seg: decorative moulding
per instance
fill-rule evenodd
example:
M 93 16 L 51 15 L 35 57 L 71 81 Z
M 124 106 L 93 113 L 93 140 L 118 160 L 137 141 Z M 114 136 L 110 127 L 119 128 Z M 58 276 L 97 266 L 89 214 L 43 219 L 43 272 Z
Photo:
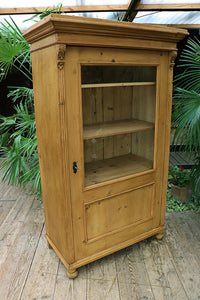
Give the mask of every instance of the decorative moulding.
M 64 34 L 69 36 L 68 44 L 72 43 L 77 44 L 83 44 L 84 36 L 95 36 L 107 38 L 113 38 L 122 40 L 127 39 L 131 39 L 155 41 L 166 42 L 171 43 L 175 43 L 184 38 L 188 34 L 186 30 L 174 28 L 163 26 L 139 24 L 118 21 L 106 20 L 90 18 L 60 15 L 53 14 L 48 16 L 42 20 L 25 31 L 23 35 L 28 42 L 32 44 L 38 41 L 54 34 L 60 35 Z M 71 41 L 70 36 L 73 36 L 73 42 Z M 79 37 L 76 41 L 76 36 Z M 56 40 L 59 40 L 58 36 Z

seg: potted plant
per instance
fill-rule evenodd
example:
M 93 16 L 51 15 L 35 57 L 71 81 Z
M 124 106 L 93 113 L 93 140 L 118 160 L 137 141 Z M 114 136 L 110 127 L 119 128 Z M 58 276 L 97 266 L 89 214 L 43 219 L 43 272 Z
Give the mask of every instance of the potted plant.
M 169 183 L 171 184 L 171 193 L 174 198 L 179 200 L 183 202 L 184 203 L 191 198 L 192 194 L 191 181 L 191 174 L 190 170 L 184 169 L 181 165 L 180 167 L 176 166 L 169 166 L 168 169 L 169 169 L 168 174 Z

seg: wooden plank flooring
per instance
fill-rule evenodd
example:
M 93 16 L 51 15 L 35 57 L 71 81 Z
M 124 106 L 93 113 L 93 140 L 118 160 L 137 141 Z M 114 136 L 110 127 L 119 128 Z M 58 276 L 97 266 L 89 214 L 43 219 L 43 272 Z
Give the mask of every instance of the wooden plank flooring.
M 191 158 L 187 157 L 185 152 L 175 152 L 171 151 L 170 154 L 169 160 L 169 164 L 174 165 L 183 166 L 185 168 L 193 166 L 195 164 L 194 159 L 194 155 L 191 155 Z
M 53 250 L 48 249 L 44 235 L 45 231 L 43 209 L 40 201 L 29 195 L 27 190 L 17 187 L 12 187 L 0 182 L 0 300 L 19 300 L 17 299 L 30 300 L 46 299 L 59 300 L 126 300 L 130 299 L 145 300 L 151 299 L 160 300 L 196 300 L 200 299 L 200 216 L 191 212 L 177 213 L 166 213 L 166 220 L 167 231 L 163 240 L 159 242 L 153 237 L 83 267 L 79 269 L 79 276 L 73 280 L 67 278 L 65 268 L 56 255 Z

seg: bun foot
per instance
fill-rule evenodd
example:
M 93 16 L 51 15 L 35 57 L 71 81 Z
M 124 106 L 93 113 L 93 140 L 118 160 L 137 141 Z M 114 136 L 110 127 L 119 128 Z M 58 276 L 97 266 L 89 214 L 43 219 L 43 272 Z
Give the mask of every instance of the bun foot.
M 160 240 L 164 237 L 164 233 L 163 232 L 159 232 L 161 233 L 156 234 L 156 238 L 159 240 Z
M 74 270 L 67 270 L 67 274 L 68 278 L 73 279 L 77 277 L 78 276 L 78 272 L 75 268 Z

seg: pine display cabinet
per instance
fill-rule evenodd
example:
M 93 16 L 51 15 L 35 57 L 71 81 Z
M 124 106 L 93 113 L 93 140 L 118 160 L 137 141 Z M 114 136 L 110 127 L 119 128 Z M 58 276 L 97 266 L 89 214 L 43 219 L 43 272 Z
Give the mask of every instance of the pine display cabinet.
M 176 54 L 176 43 L 188 35 L 186 30 L 113 21 L 58 15 L 50 15 L 24 32 L 24 36 L 31 45 L 32 66 L 37 135 L 47 239 L 49 247 L 53 248 L 67 269 L 67 275 L 71 278 L 78 276 L 77 268 L 151 236 L 156 235 L 157 239 L 163 238 L 168 168 L 173 67 Z

